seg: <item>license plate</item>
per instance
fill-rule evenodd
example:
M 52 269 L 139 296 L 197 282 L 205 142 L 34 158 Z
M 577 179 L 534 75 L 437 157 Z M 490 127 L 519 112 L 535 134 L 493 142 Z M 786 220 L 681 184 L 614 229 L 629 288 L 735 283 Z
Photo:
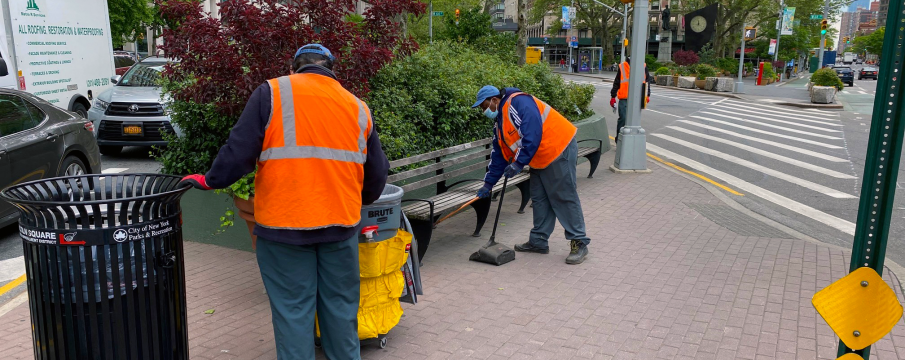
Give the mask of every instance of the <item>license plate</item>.
M 124 135 L 142 135 L 143 131 L 143 129 L 141 125 L 124 125 L 123 127 L 123 131 L 122 131 Z

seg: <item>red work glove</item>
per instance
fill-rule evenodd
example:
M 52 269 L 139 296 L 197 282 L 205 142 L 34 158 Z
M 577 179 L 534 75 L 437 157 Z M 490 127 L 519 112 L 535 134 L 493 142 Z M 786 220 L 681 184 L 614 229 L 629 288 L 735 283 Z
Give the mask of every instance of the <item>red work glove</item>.
M 616 98 L 611 98 L 610 102 L 610 106 L 614 108 L 615 108 L 616 102 Z
M 212 188 L 207 185 L 204 175 L 198 174 L 193 174 L 184 177 L 179 183 L 179 187 L 184 187 L 187 183 L 197 189 L 204 190 L 211 190 Z
M 650 100 L 650 99 L 649 95 L 647 98 L 646 96 L 646 103 L 649 104 Z

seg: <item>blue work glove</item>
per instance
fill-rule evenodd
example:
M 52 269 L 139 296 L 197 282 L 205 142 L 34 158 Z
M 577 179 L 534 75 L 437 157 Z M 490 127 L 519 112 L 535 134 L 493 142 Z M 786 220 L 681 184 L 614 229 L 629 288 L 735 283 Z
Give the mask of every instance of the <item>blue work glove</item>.
M 485 183 L 485 184 L 482 188 L 478 190 L 477 195 L 477 197 L 482 198 L 489 198 L 491 195 L 492 186 L 489 185 Z
M 508 166 L 507 167 L 504 171 L 504 174 L 503 174 L 506 178 L 510 178 L 518 174 L 522 171 L 523 167 L 523 166 L 515 162 L 514 162 Z

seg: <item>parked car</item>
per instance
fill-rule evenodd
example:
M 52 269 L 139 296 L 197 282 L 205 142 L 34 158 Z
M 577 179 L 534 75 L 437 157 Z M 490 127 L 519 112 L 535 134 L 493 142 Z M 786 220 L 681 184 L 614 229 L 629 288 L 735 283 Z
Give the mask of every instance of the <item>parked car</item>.
M 132 56 L 124 55 L 115 55 L 114 60 L 115 74 L 121 76 L 125 74 L 136 62 Z
M 839 77 L 842 81 L 844 83 L 848 84 L 849 86 L 853 86 L 854 76 L 854 72 L 850 67 L 844 66 L 833 67 Z
M 64 110 L 26 92 L 8 89 L 0 89 L 0 189 L 24 182 L 59 176 L 77 175 L 101 172 L 101 161 L 98 146 L 93 134 L 93 124 L 76 113 Z M 0 226 L 6 226 L 16 221 L 18 211 L 10 204 L 0 199 Z
M 168 111 L 163 100 L 159 81 L 161 72 L 166 64 L 175 60 L 158 57 L 149 57 L 135 64 L 122 76 L 114 76 L 111 80 L 115 83 L 114 87 L 98 95 L 93 106 L 88 113 L 88 117 L 94 124 L 96 138 L 102 154 L 109 155 L 119 154 L 124 146 L 164 146 L 168 142 L 163 138 L 163 133 L 174 133 L 181 136 L 181 130 L 171 125 Z
M 878 78 L 878 69 L 873 67 L 863 67 L 859 72 L 858 76 L 858 80 L 861 80 L 865 78 L 872 78 L 873 80 L 877 80 Z

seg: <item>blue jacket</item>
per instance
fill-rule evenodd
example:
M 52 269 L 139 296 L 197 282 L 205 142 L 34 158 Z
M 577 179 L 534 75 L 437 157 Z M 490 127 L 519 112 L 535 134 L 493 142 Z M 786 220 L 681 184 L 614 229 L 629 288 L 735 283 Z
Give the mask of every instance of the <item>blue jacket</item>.
M 530 163 L 539 147 L 543 133 L 543 126 L 539 109 L 532 96 L 517 96 L 512 99 L 509 110 L 509 116 L 518 131 L 522 141 L 522 147 L 516 151 L 514 163 L 520 167 Z M 484 179 L 485 184 L 492 188 L 500 179 L 505 169 L 509 164 L 502 154 L 499 142 L 497 129 L 502 129 L 503 111 L 500 109 L 494 124 L 492 138 L 492 150 L 490 163 Z M 501 108 L 513 93 L 522 92 L 516 88 L 505 88 L 503 91 L 504 95 L 500 103 Z

